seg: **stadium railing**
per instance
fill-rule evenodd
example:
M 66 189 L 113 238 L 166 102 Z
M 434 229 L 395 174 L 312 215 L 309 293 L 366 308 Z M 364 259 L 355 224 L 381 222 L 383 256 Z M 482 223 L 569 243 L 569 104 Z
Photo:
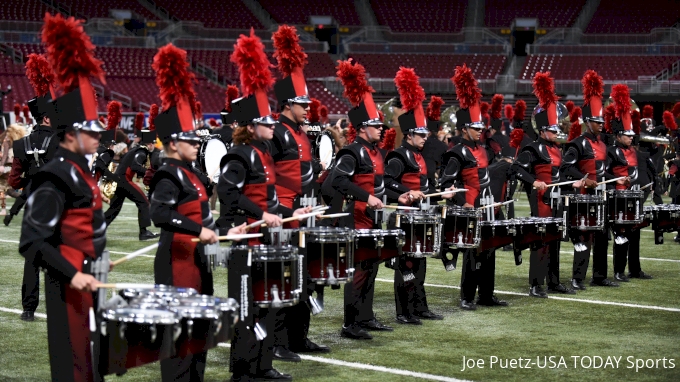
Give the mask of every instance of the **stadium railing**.
M 580 28 L 558 28 L 552 30 L 535 41 L 534 45 L 558 44 L 567 43 L 594 44 L 613 44 L 618 45 L 623 44 L 634 45 L 657 44 L 680 44 L 680 31 L 676 28 L 655 28 L 648 34 L 585 34 Z

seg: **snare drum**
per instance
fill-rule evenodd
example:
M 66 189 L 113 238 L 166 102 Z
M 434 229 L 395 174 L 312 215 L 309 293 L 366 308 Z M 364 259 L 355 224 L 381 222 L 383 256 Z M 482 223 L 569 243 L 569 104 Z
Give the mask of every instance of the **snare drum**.
M 441 240 L 439 231 L 441 223 L 441 215 L 425 211 L 403 210 L 398 210 L 394 213 L 396 227 L 402 229 L 405 233 L 405 243 L 403 247 L 403 254 L 415 258 L 434 257 L 440 255 Z
M 325 227 L 309 227 L 299 229 L 300 237 L 300 248 L 305 248 L 305 253 L 307 264 L 307 268 L 312 280 L 319 285 L 336 285 L 340 282 L 348 282 L 352 280 L 354 270 L 353 266 L 354 262 L 354 230 L 347 228 Z
M 542 217 L 525 218 L 513 219 L 515 227 L 515 233 L 514 248 L 517 250 L 523 250 L 529 248 L 533 245 L 541 246 L 552 241 L 562 240 L 564 233 L 564 221 L 562 218 Z
M 479 225 L 481 233 L 481 241 L 479 245 L 480 250 L 484 251 L 485 250 L 495 249 L 504 247 L 513 243 L 513 238 L 516 233 L 515 229 L 516 219 L 512 219 L 506 220 L 483 221 L 479 222 Z
M 355 232 L 355 249 L 354 258 L 355 264 L 372 260 L 380 262 L 403 255 L 402 251 L 405 241 L 405 233 L 400 229 L 385 230 L 375 229 L 357 229 Z
M 217 136 L 209 136 L 201 142 L 198 153 L 197 160 L 197 164 L 200 170 L 212 180 L 217 183 L 220 173 L 220 161 L 227 153 L 227 147 L 223 141 Z
M 291 246 L 278 246 L 259 245 L 255 246 L 238 246 L 232 247 L 231 256 L 248 256 L 252 261 L 251 273 L 254 304 L 263 308 L 276 308 L 293 306 L 298 303 L 302 289 L 302 284 L 304 280 L 301 255 L 298 254 L 298 248 Z
M 197 290 L 190 288 L 183 288 L 160 284 L 152 287 L 128 288 L 120 290 L 119 295 L 129 303 L 136 301 L 144 300 L 148 302 L 154 301 L 160 304 L 169 304 L 175 299 L 198 294 Z
M 651 221 L 652 229 L 657 232 L 673 232 L 678 230 L 680 226 L 680 205 L 670 204 L 659 204 L 661 205 L 656 205 L 644 207 L 644 214 L 648 216 Z
M 564 207 L 567 211 L 567 221 L 569 228 L 582 231 L 600 231 L 604 230 L 605 220 L 605 204 L 604 197 L 600 195 L 586 195 L 574 194 L 572 195 L 565 195 L 565 203 Z
M 638 190 L 607 190 L 607 213 L 609 222 L 615 224 L 624 224 L 628 225 L 633 224 L 641 224 L 644 218 L 644 214 L 642 207 L 644 196 L 643 192 Z
M 217 297 L 199 294 L 177 299 L 171 306 L 170 309 L 178 313 L 181 318 L 182 332 L 187 336 L 181 336 L 186 340 L 198 340 L 202 349 L 193 349 L 192 353 L 200 352 L 216 346 L 220 342 L 225 342 L 230 340 L 233 333 L 233 327 L 238 320 L 238 315 L 239 304 L 233 299 L 224 299 Z M 188 344 L 190 348 L 192 344 Z
M 465 208 L 457 206 L 447 206 L 446 217 L 444 224 L 444 241 L 448 246 L 456 248 L 477 248 L 480 244 L 480 227 L 478 223 L 481 219 L 481 211 L 473 208 Z

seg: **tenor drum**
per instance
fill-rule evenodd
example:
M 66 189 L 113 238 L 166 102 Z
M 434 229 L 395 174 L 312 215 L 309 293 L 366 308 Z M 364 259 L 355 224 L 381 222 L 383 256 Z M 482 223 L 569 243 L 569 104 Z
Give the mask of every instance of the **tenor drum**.
M 197 164 L 202 172 L 212 179 L 216 184 L 220 174 L 220 161 L 227 153 L 227 147 L 223 141 L 220 138 L 212 136 L 208 136 L 207 139 L 203 140 L 199 148 L 197 159 Z
M 186 347 L 190 348 L 198 345 L 199 349 L 191 349 L 189 353 L 197 353 L 215 347 L 220 342 L 225 342 L 230 340 L 233 333 L 233 328 L 238 320 L 238 314 L 239 304 L 233 299 L 226 299 L 205 295 L 193 295 L 175 300 L 169 309 L 178 313 L 181 318 L 182 334 L 179 340 L 188 342 Z
M 644 219 L 643 203 L 644 199 L 644 192 L 637 190 L 607 190 L 607 213 L 609 222 L 615 224 L 635 225 L 641 223 Z
M 403 248 L 403 254 L 413 258 L 435 257 L 439 256 L 441 247 L 441 215 L 425 211 L 403 210 L 399 210 L 394 213 L 395 217 L 395 224 L 397 228 L 401 228 L 405 233 L 405 242 Z
M 355 232 L 355 247 L 354 260 L 355 264 L 367 261 L 377 261 L 379 262 L 401 256 L 403 247 L 405 242 L 405 233 L 400 229 L 385 230 L 377 229 L 357 229 Z
M 602 231 L 605 227 L 605 204 L 604 197 L 600 195 L 565 195 L 565 203 L 564 207 L 567 211 L 567 222 L 569 229 L 573 229 L 581 231 Z
M 483 251 L 500 248 L 504 247 L 513 243 L 514 236 L 516 233 L 515 227 L 516 223 L 516 219 L 511 219 L 507 220 L 483 221 L 479 222 L 481 241 L 478 248 Z
M 288 307 L 296 305 L 302 292 L 302 285 L 304 280 L 301 260 L 302 256 L 298 254 L 298 248 L 291 246 L 278 246 L 259 245 L 255 246 L 238 246 L 232 247 L 231 256 L 245 256 L 251 259 L 252 264 L 251 273 L 254 304 L 263 308 L 273 308 Z
M 308 227 L 299 229 L 300 248 L 305 248 L 305 253 L 307 264 L 307 268 L 312 280 L 319 285 L 336 285 L 341 282 L 348 282 L 352 280 L 354 269 L 354 230 L 347 228 L 325 227 Z
M 481 219 L 481 211 L 473 208 L 467 208 L 456 206 L 447 206 L 443 232 L 444 230 L 444 241 L 449 247 L 460 248 L 477 248 L 480 244 L 480 226 L 478 223 Z
M 169 304 L 175 299 L 198 294 L 197 290 L 190 288 L 183 288 L 160 284 L 152 287 L 128 288 L 120 290 L 119 295 L 129 303 L 136 301 L 145 300 L 149 302 L 155 301 L 156 303 L 163 304 Z

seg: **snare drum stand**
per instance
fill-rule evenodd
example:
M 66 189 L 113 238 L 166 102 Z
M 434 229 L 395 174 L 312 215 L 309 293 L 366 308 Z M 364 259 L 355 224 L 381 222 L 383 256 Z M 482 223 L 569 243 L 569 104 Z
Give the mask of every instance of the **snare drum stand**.
M 108 283 L 108 276 L 110 265 L 110 259 L 108 250 L 104 250 L 99 258 L 93 261 L 92 261 L 90 269 L 93 276 L 101 283 Z M 107 299 L 107 289 L 103 288 L 99 288 L 96 293 L 97 301 L 97 312 L 103 309 Z
M 310 197 L 306 197 L 304 196 L 300 198 L 300 203 L 301 207 L 316 207 L 318 201 L 316 197 L 315 199 L 314 192 L 312 189 Z M 316 217 L 317 216 L 310 216 L 307 220 L 307 227 L 315 227 Z

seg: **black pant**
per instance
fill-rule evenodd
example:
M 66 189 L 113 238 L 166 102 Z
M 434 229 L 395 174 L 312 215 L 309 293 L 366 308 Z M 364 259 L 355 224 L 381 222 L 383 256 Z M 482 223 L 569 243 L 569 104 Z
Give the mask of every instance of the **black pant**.
M 553 241 L 535 250 L 531 250 L 530 255 L 529 282 L 530 286 L 542 286 L 547 282 L 548 286 L 553 287 L 560 284 L 559 277 L 559 261 L 560 241 Z
M 578 237 L 577 242 L 581 242 L 586 245 L 587 249 L 581 252 L 574 251 L 573 274 L 573 280 L 582 281 L 585 279 L 590 258 L 591 248 L 593 251 L 593 281 L 597 282 L 607 278 L 607 266 L 608 236 L 607 231 L 597 231 L 590 233 L 579 231 L 570 237 Z
M 396 312 L 397 315 L 405 315 L 409 316 L 415 313 L 422 313 L 429 310 L 426 299 L 424 284 L 426 273 L 426 259 L 414 258 L 406 258 L 406 260 L 412 271 L 415 279 L 408 283 L 404 282 L 403 275 L 399 270 L 395 270 L 394 279 L 394 285 Z
M 379 262 L 374 262 L 367 265 L 362 269 L 361 265 L 356 265 L 352 283 L 345 283 L 344 290 L 344 302 L 345 306 L 344 319 L 345 326 L 349 326 L 355 323 L 369 321 L 375 317 L 373 310 L 374 290 L 375 279 L 378 272 Z
M 22 302 L 23 310 L 33 312 L 37 309 L 39 302 L 39 283 L 40 279 L 39 266 L 39 261 L 34 258 L 29 258 L 25 258 L 24 267 L 22 287 Z
M 306 298 L 303 298 L 299 303 L 291 307 L 281 308 L 276 311 L 275 316 L 273 333 L 275 346 L 282 346 L 291 349 L 303 347 L 309 331 L 311 312 Z M 315 283 L 311 281 L 311 277 L 307 271 L 306 281 L 307 293 L 302 296 L 311 296 L 315 289 Z
M 274 339 L 273 330 L 273 320 L 275 316 L 275 312 L 268 309 L 262 309 L 254 308 L 254 322 L 259 322 L 265 329 L 268 333 L 264 340 L 258 341 L 253 331 L 252 327 L 248 328 L 248 323 L 240 321 L 236 325 L 230 353 L 230 369 L 236 379 L 242 376 L 253 376 L 264 373 L 268 370 L 272 369 Z
M 125 181 L 119 182 L 115 193 L 110 202 L 110 206 L 105 215 L 106 223 L 108 227 L 121 211 L 124 202 L 126 198 L 129 199 L 136 204 L 138 211 L 138 221 L 140 230 L 150 226 L 151 224 L 149 209 L 150 205 L 148 200 L 142 191 L 137 187 Z
M 188 382 L 203 381 L 205 371 L 207 352 L 203 352 L 181 358 L 177 357 L 166 359 L 160 361 L 161 373 L 162 381 L 167 382 L 173 381 L 182 382 Z
M 476 249 L 467 249 L 464 253 L 463 268 L 461 282 L 461 299 L 468 302 L 473 302 L 477 289 L 479 294 L 479 300 L 489 301 L 492 298 L 495 285 L 495 249 L 482 251 L 478 253 Z
M 614 235 L 624 237 L 629 240 L 623 244 L 618 244 L 614 243 L 613 248 L 613 264 L 615 273 L 624 273 L 628 262 L 629 272 L 635 275 L 641 273 L 640 258 L 640 229 L 629 229 L 618 227 L 614 229 Z

